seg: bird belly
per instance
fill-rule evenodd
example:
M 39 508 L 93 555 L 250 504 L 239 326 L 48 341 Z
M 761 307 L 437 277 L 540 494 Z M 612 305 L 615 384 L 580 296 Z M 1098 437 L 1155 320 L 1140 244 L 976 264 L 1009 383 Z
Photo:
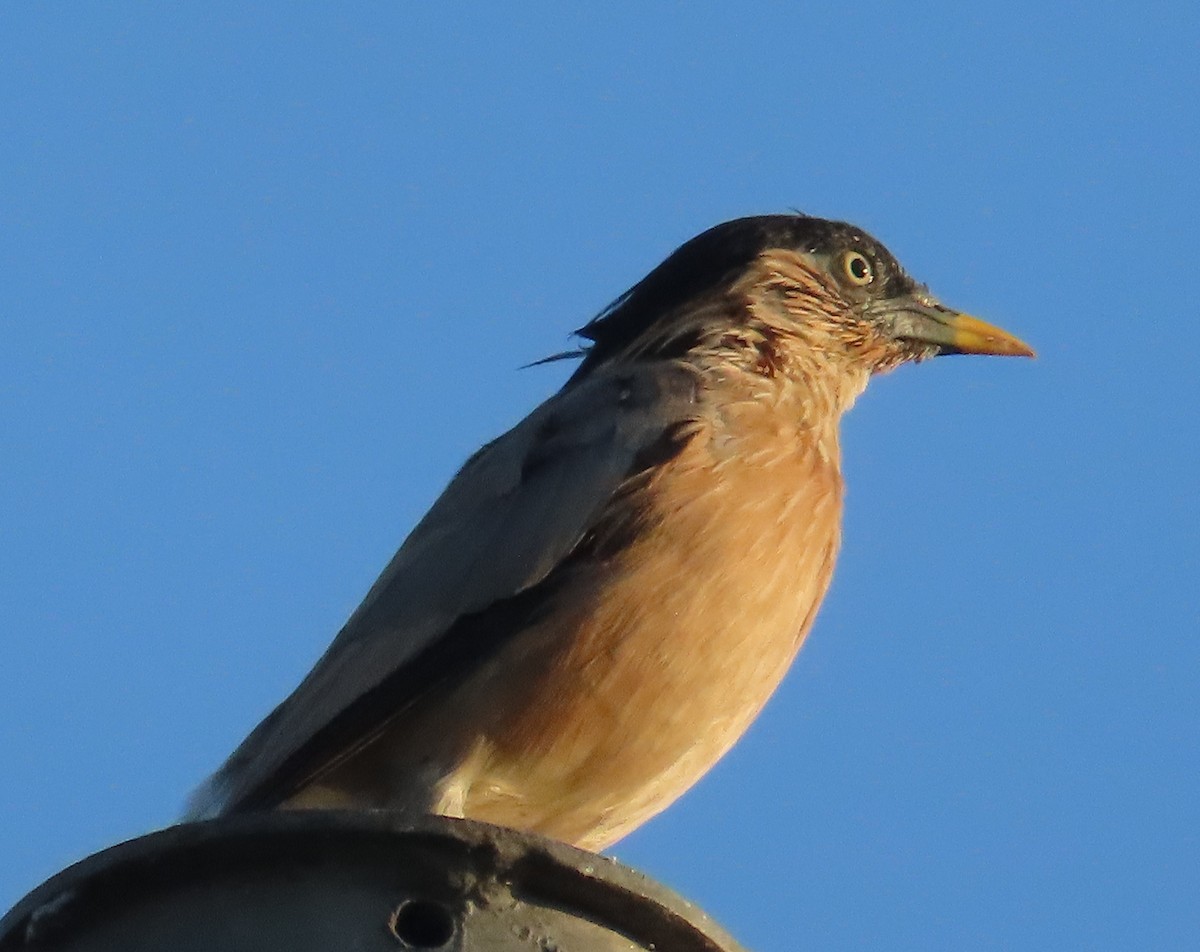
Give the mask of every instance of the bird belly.
M 459 689 L 457 704 L 470 705 L 491 697 L 491 710 L 470 721 L 488 726 L 474 738 L 443 786 L 438 810 L 532 831 L 594 850 L 608 845 L 669 805 L 699 779 L 741 736 L 786 674 L 827 588 L 839 540 L 840 480 L 825 460 L 810 459 L 771 466 L 732 465 L 716 475 L 711 466 L 676 466 L 650 489 L 657 509 L 650 525 L 610 562 L 583 568 L 564 588 L 554 609 Z M 667 511 L 664 500 L 682 500 Z

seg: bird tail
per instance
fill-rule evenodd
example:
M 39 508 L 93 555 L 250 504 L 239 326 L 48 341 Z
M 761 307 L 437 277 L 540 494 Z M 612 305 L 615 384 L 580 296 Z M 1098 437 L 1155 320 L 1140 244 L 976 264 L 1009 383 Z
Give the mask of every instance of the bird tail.
M 218 771 L 201 784 L 188 798 L 181 822 L 197 822 L 216 818 L 224 812 L 229 799 L 229 784 L 223 775 L 224 771 Z

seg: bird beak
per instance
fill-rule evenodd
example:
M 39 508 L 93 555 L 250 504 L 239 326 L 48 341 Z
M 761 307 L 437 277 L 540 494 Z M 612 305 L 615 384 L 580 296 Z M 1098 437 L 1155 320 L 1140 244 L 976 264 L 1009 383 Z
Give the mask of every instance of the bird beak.
M 892 305 L 884 316 L 889 331 L 894 338 L 935 345 L 942 354 L 970 354 L 1035 357 L 1033 349 L 1016 337 L 1005 331 L 970 315 L 954 311 L 935 301 L 912 298 Z

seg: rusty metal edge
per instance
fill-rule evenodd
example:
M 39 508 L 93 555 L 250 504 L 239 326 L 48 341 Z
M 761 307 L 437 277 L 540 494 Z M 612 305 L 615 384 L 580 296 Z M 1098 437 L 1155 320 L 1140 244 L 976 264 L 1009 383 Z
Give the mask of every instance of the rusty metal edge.
M 73 864 L 31 891 L 0 920 L 0 952 L 16 952 L 27 947 L 26 936 L 41 916 L 75 906 L 85 907 L 119 890 L 122 883 L 143 878 L 169 856 L 206 850 L 235 851 L 248 841 L 269 842 L 277 849 L 301 839 L 328 837 L 364 838 L 376 843 L 380 837 L 401 837 L 408 848 L 432 850 L 507 883 L 515 896 L 594 921 L 647 947 L 662 950 L 681 948 L 706 952 L 745 952 L 732 938 L 702 910 L 658 882 L 610 858 L 522 832 L 468 820 L 429 816 L 417 821 L 386 811 L 298 811 L 250 814 L 176 826 L 120 843 Z

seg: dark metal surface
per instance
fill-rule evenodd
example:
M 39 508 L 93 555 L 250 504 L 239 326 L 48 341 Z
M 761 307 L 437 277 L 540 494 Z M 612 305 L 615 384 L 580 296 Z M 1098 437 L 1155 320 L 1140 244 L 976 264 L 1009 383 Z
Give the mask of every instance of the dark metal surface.
M 66 869 L 33 891 L 0 921 L 0 951 L 93 952 L 157 950 L 176 952 L 245 952 L 265 950 L 363 952 L 404 949 L 463 950 L 467 952 L 597 952 L 641 950 L 660 952 L 741 952 L 740 947 L 696 907 L 646 877 L 611 860 L 519 832 L 462 820 L 427 818 L 414 826 L 389 813 L 305 812 L 250 815 L 175 827 L 115 846 Z

